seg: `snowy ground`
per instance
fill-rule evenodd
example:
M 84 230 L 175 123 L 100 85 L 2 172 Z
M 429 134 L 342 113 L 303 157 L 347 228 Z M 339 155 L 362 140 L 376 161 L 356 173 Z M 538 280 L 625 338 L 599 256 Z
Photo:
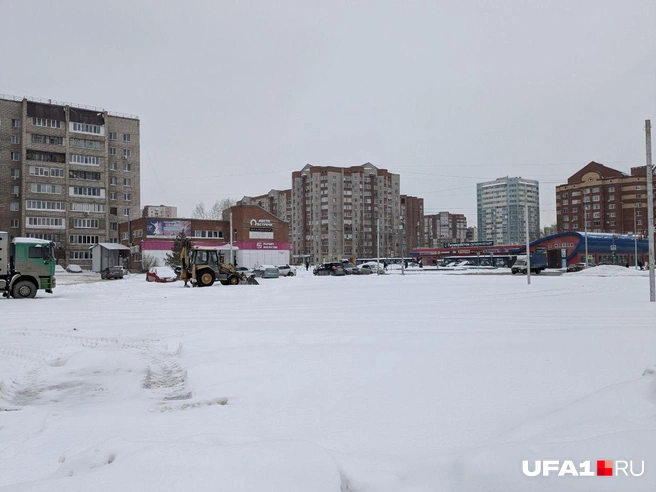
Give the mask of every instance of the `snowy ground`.
M 298 277 L 260 280 L 260 285 L 184 289 L 181 283 L 153 284 L 136 274 L 117 281 L 99 281 L 96 274 L 60 274 L 54 295 L 40 292 L 35 300 L 0 299 L 0 492 L 218 491 L 315 492 L 467 491 L 653 491 L 656 480 L 656 325 L 656 306 L 649 303 L 647 272 L 629 272 L 622 267 L 600 267 L 583 272 L 553 276 L 534 276 L 529 287 L 524 276 L 429 273 L 406 275 L 315 277 L 300 268 Z M 521 460 L 596 460 L 600 459 L 645 461 L 645 474 L 640 477 L 524 477 Z

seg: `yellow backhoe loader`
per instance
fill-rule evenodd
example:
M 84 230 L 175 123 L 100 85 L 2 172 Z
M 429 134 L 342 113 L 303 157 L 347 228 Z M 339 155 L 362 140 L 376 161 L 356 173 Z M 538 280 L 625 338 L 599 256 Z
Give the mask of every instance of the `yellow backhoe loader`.
M 180 253 L 181 264 L 180 279 L 184 281 L 186 286 L 188 281 L 193 286 L 203 287 L 212 286 L 217 279 L 222 285 L 235 285 L 242 284 L 258 285 L 257 281 L 254 277 L 235 271 L 234 267 L 230 264 L 223 262 L 223 257 L 219 253 L 217 248 L 204 246 L 193 246 L 190 239 L 186 239 Z

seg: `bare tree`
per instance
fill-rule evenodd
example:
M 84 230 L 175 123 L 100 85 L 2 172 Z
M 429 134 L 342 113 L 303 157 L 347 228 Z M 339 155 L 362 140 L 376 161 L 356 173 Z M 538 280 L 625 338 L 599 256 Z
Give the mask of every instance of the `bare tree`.
M 141 264 L 142 268 L 142 272 L 147 272 L 150 268 L 158 266 L 159 262 L 157 258 L 154 256 L 146 254 L 142 254 L 142 260 Z
M 224 212 L 236 204 L 236 199 L 232 198 L 224 198 L 216 201 L 212 207 L 207 211 L 203 202 L 197 204 L 192 212 L 192 218 L 200 219 L 219 220 L 227 220 L 224 216 Z
M 192 218 L 199 219 L 204 219 L 208 218 L 204 203 L 200 201 L 195 207 L 191 214 Z

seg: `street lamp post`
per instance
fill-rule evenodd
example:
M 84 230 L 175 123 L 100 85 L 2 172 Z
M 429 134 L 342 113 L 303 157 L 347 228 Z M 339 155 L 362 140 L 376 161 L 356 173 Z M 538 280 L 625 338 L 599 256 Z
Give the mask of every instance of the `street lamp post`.
M 588 266 L 588 253 L 587 222 L 587 213 L 585 210 L 585 204 L 584 207 L 584 219 L 585 247 L 585 261 L 586 269 Z

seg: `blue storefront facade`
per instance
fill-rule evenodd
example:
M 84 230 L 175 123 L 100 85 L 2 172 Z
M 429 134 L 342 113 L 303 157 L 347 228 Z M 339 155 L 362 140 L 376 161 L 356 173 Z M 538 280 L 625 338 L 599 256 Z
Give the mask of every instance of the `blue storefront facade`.
M 610 264 L 635 266 L 636 262 L 644 264 L 648 261 L 648 239 L 644 237 L 624 234 L 590 233 L 573 231 L 559 233 L 541 238 L 531 243 L 530 248 L 531 252 L 546 252 L 548 268 L 559 268 L 572 264 L 585 262 L 586 240 L 587 235 L 588 263 L 596 265 Z M 524 246 L 520 252 L 526 251 Z

